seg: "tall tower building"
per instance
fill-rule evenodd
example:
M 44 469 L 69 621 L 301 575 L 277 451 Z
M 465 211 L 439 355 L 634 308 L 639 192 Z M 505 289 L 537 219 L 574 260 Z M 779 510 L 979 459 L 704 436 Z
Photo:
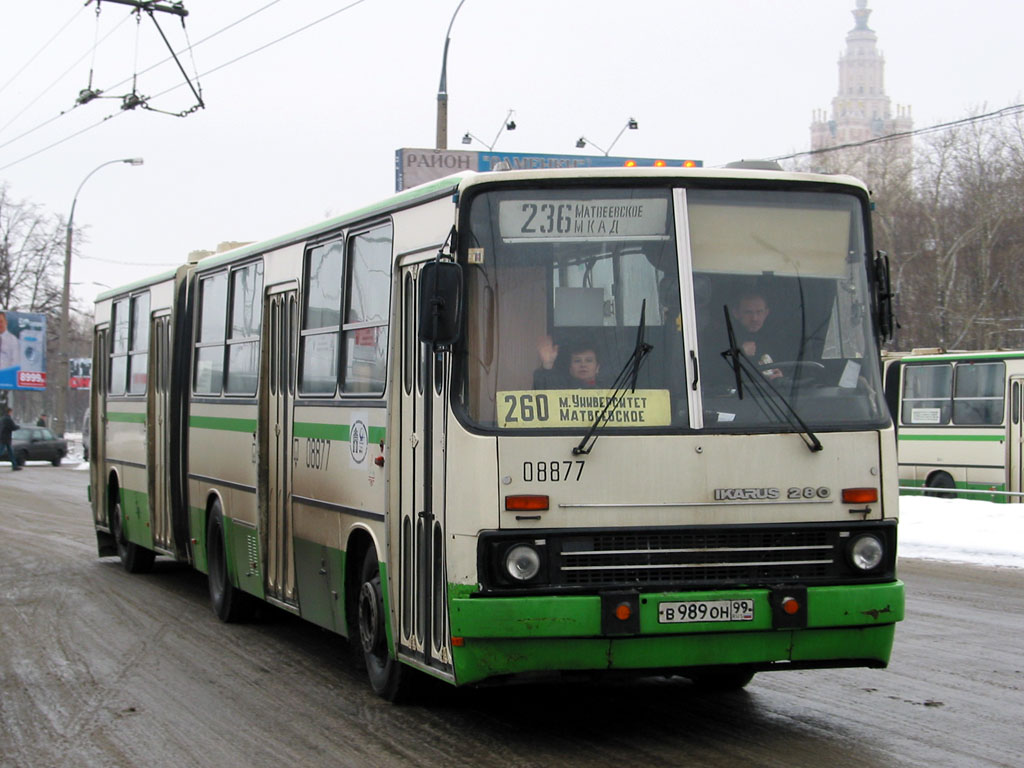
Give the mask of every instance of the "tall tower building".
M 877 33 L 868 26 L 868 18 L 872 11 L 867 8 L 867 0 L 856 0 L 856 8 L 852 11 L 856 24 L 846 35 L 846 48 L 838 60 L 839 82 L 838 92 L 832 100 L 831 115 L 827 115 L 825 110 L 815 110 L 811 127 L 811 146 L 812 150 L 859 142 L 912 130 L 911 107 L 898 105 L 893 117 L 891 101 L 884 89 L 884 57 L 877 47 Z M 901 151 L 910 154 L 911 144 L 909 137 L 899 142 Z M 811 165 L 822 165 L 815 160 Z

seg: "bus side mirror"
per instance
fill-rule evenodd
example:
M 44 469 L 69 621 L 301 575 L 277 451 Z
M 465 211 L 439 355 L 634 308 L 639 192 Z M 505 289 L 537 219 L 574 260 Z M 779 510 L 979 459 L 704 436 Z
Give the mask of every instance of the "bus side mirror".
M 890 340 L 893 335 L 895 324 L 892 307 L 892 295 L 889 257 L 887 252 L 879 250 L 874 260 L 874 277 L 876 306 L 879 331 L 883 340 Z
M 448 348 L 459 338 L 463 281 L 462 267 L 452 261 L 436 261 L 425 264 L 420 270 L 419 285 L 419 337 L 420 341 L 431 343 L 435 350 Z

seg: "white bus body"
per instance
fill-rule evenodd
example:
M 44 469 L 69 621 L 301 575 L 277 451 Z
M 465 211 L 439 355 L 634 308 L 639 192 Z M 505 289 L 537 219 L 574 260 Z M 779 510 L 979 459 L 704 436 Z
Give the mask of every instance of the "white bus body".
M 897 423 L 900 484 L 903 491 L 912 493 L 917 489 L 935 489 L 937 495 L 1003 502 L 1019 502 L 1023 491 L 1021 461 L 1021 386 L 1024 381 L 1024 351 L 976 351 L 904 355 L 889 367 L 886 376 L 893 416 Z
M 305 230 L 184 265 L 172 274 L 103 294 L 96 303 L 91 490 L 100 555 L 119 554 L 130 571 L 146 570 L 159 553 L 209 573 L 212 606 L 223 620 L 241 619 L 259 598 L 361 643 L 374 690 L 397 699 L 415 669 L 459 685 L 540 673 L 671 670 L 708 684 L 741 686 L 759 669 L 886 665 L 904 592 L 895 574 L 896 510 L 895 442 L 881 387 L 878 336 L 885 324 L 885 266 L 872 255 L 867 190 L 852 178 L 743 170 L 626 169 L 609 171 L 527 171 L 453 176 Z M 578 354 L 598 361 L 590 379 L 574 378 Z M 747 329 L 748 303 L 764 324 Z

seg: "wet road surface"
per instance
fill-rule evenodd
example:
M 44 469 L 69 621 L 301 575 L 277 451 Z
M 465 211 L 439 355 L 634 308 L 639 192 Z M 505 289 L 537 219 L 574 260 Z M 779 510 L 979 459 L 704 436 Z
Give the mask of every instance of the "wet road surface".
M 907 586 L 907 618 L 899 627 L 890 668 L 760 673 L 743 693 L 703 695 L 682 679 L 521 686 L 464 691 L 430 687 L 419 704 L 397 707 L 374 697 L 365 681 L 360 659 L 342 639 L 271 608 L 249 625 L 222 625 L 208 607 L 205 576 L 161 559 L 152 574 L 132 576 L 114 559 L 98 559 L 86 496 L 87 472 L 32 464 L 19 474 L 0 465 L 0 767 L 201 766 L 589 766 L 615 768 L 626 766 L 1019 766 L 1024 764 L 1024 571 L 903 560 L 899 572 Z

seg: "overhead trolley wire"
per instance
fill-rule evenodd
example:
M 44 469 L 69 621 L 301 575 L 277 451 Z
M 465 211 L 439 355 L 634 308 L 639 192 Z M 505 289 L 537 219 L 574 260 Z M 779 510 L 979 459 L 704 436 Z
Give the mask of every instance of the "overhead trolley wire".
M 937 124 L 917 129 L 890 134 L 861 141 L 848 143 L 768 158 L 775 161 L 801 158 L 879 143 L 929 134 L 957 126 L 983 122 L 994 119 L 1010 116 L 1024 112 L 1024 104 L 1017 104 L 986 113 Z
M 354 0 L 348 4 L 286 34 L 210 69 L 196 77 L 204 77 L 219 71 L 305 31 L 361 4 L 367 0 Z M 107 116 L 101 120 L 61 139 L 0 167 L 1 172 L 53 148 L 98 126 L 110 119 L 125 113 L 121 111 Z M 274 5 L 281 0 L 273 0 L 264 6 L 241 18 L 194 44 L 199 45 Z M 76 104 L 72 109 L 66 110 L 35 127 L 0 145 L 1 149 L 64 116 L 80 105 Z M 182 87 L 182 82 L 149 98 L 157 98 Z M 141 74 L 172 59 L 171 56 L 136 74 Z M 122 84 L 131 81 L 131 76 L 110 88 L 115 88 Z
M 44 89 L 20 112 L 15 115 L 0 128 L 0 134 L 36 103 L 41 98 L 51 90 L 88 56 L 95 53 L 97 46 L 105 41 L 119 29 L 131 16 L 127 16 L 90 48 L 76 60 L 48 86 Z M 25 136 L 63 116 L 81 104 L 76 102 L 71 108 L 62 112 L 20 135 L 0 145 L 0 149 L 24 136 Z
M 0 94 L 23 72 L 38 58 L 69 25 L 84 11 L 85 6 L 75 11 L 65 24 L 34 54 L 30 58 L 27 62 L 12 75 L 0 88 Z

